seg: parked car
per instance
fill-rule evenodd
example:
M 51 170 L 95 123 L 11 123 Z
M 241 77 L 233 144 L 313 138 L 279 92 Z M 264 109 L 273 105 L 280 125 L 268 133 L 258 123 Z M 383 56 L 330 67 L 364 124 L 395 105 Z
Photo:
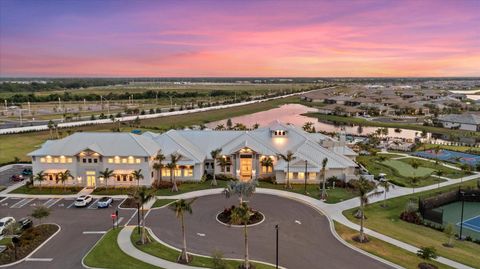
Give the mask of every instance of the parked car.
M 2 235 L 6 233 L 8 227 L 14 224 L 15 223 L 15 219 L 12 217 L 5 217 L 1 219 L 0 220 L 0 235 Z
M 25 168 L 24 170 L 23 168 L 22 175 L 25 176 L 31 176 L 32 174 L 32 169 L 30 168 Z
M 102 197 L 97 203 L 98 208 L 108 208 L 111 204 L 113 201 L 112 197 Z
M 16 182 L 22 181 L 24 180 L 24 176 L 20 174 L 14 174 L 16 175 L 12 175 L 11 178 L 12 181 L 18 181 Z
M 91 203 L 92 201 L 92 197 L 89 195 L 80 195 L 75 201 L 74 205 L 77 207 L 84 207 Z
M 20 229 L 23 230 L 25 230 L 32 227 L 33 225 L 33 223 L 31 219 L 26 217 L 23 218 L 17 221 L 18 224 Z

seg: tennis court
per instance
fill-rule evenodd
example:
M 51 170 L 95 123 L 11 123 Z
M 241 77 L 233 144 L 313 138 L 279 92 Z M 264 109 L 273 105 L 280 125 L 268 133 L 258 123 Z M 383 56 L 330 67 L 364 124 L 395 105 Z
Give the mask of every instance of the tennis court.
M 463 236 L 469 236 L 475 239 L 480 239 L 480 203 L 476 202 L 465 202 L 464 207 Z M 458 201 L 459 202 L 450 203 L 434 209 L 436 211 L 443 211 L 443 222 L 444 226 L 449 224 L 453 224 L 457 233 L 459 233 L 461 220 L 462 202 Z
M 466 153 L 447 150 L 440 150 L 436 155 L 435 150 L 431 149 L 432 150 L 420 151 L 412 153 L 412 155 L 430 159 L 436 159 L 449 162 L 456 163 L 465 163 L 472 166 L 476 166 L 480 161 L 480 155 L 468 154 Z

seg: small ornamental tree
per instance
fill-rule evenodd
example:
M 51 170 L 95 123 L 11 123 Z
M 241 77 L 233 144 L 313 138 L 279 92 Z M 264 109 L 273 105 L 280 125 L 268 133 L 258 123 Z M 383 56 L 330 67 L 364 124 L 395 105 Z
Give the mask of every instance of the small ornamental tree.
M 42 223 L 42 219 L 47 218 L 50 214 L 51 210 L 48 208 L 44 206 L 39 206 L 35 208 L 31 214 L 32 217 L 39 220 L 40 224 Z
M 452 247 L 454 246 L 453 241 L 455 234 L 454 228 L 452 224 L 448 224 L 445 228 L 444 230 L 445 236 L 446 234 L 448 238 L 448 242 L 443 245 L 447 247 Z
M 437 258 L 437 253 L 435 248 L 431 246 L 429 247 L 423 247 L 418 250 L 416 255 L 425 261 L 425 262 L 420 263 L 418 266 L 420 268 L 435 268 L 437 267 L 427 262 Z

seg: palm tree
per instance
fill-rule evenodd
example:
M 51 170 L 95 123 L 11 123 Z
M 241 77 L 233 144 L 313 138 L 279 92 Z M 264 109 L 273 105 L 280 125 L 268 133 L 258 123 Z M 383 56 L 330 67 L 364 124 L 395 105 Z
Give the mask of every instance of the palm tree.
M 50 120 L 47 125 L 48 128 L 50 133 L 50 139 L 54 138 L 53 137 L 53 135 L 52 131 L 54 126 L 54 122 L 51 120 Z
M 113 170 L 109 170 L 109 168 L 104 169 L 106 170 L 100 172 L 99 174 L 104 178 L 105 182 L 105 187 L 107 190 L 108 186 L 108 179 L 110 179 L 113 175 L 114 171 Z
M 314 122 L 306 122 L 302 127 L 302 129 L 306 132 L 310 132 L 312 131 L 313 123 Z
M 142 179 L 144 179 L 144 177 L 142 173 L 142 169 L 137 170 L 133 171 L 131 175 L 132 175 L 132 176 L 137 182 L 137 191 L 139 187 L 139 181 Z
M 251 181 L 230 181 L 227 185 L 224 191 L 225 195 L 228 199 L 232 194 L 236 194 L 239 198 L 239 203 L 240 205 L 244 203 L 244 198 L 246 198 L 252 196 L 255 192 L 258 185 L 258 183 L 255 179 Z
M 413 194 L 415 191 L 415 186 L 417 182 L 416 174 L 416 170 L 419 168 L 420 164 L 417 160 L 413 159 L 410 164 L 414 170 L 413 171 L 413 176 L 411 180 L 412 180 L 412 188 Z
M 183 199 L 181 199 L 172 203 L 169 207 L 171 210 L 175 212 L 176 217 L 180 219 L 183 238 L 183 246 L 181 254 L 179 258 L 179 260 L 181 260 L 187 263 L 189 262 L 189 258 L 187 252 L 186 236 L 184 218 L 184 214 L 187 213 L 192 214 L 193 211 L 191 206 L 194 201 L 195 200 L 191 200 L 190 203 Z
M 58 173 L 56 182 L 62 182 L 62 183 L 64 186 L 64 191 L 66 191 L 66 184 L 65 184 L 68 179 L 73 178 L 69 170 L 66 170 L 63 172 Z
M 358 195 L 359 193 L 360 205 L 359 209 L 360 219 L 360 230 L 359 241 L 361 242 L 365 242 L 366 238 L 366 236 L 364 232 L 364 219 L 365 221 L 364 211 L 369 202 L 369 198 L 374 195 L 377 195 L 375 191 L 371 194 L 368 193 L 372 190 L 372 183 L 373 185 L 373 189 L 377 189 L 375 183 L 369 181 L 363 177 L 359 177 L 361 178 L 359 180 L 355 182 L 355 190 L 356 188 Z
M 286 155 L 282 154 L 278 154 L 278 156 L 284 160 L 286 163 L 287 161 L 287 176 L 285 188 L 289 189 L 293 188 L 292 187 L 290 183 L 290 176 L 289 172 L 290 168 L 290 162 L 296 159 L 293 152 L 289 151 L 287 151 Z
M 436 172 L 435 170 L 435 174 L 440 178 L 437 178 L 438 188 L 440 188 L 441 177 L 444 175 L 444 171 L 442 170 L 437 170 Z
M 253 213 L 246 203 L 242 203 L 239 207 L 235 207 L 231 212 L 231 217 L 232 223 L 243 223 L 244 229 L 244 240 L 245 248 L 244 261 L 243 268 L 245 269 L 249 269 L 250 267 L 249 255 L 248 240 L 248 228 L 247 226 L 251 216 L 253 215 Z
M 212 150 L 210 154 L 213 160 L 213 178 L 211 184 L 213 186 L 217 186 L 216 175 L 216 162 L 219 157 L 221 150 L 221 148 L 216 148 L 218 149 Z
M 215 130 L 224 130 L 225 129 L 225 125 L 223 124 L 218 124 L 215 128 Z
M 160 183 L 162 180 L 162 171 L 161 171 L 163 167 L 163 162 L 166 158 L 165 155 L 162 154 L 161 150 L 160 150 L 155 157 L 155 159 L 157 162 L 154 166 L 153 168 L 158 171 L 159 179 Z
M 270 167 L 273 167 L 273 159 L 269 157 L 267 157 L 263 158 L 260 162 L 260 164 L 264 167 L 266 167 L 266 171 L 268 172 Z
M 327 196 L 326 189 L 326 167 L 328 163 L 328 159 L 326 158 L 325 157 L 322 161 L 322 168 L 321 172 L 322 180 L 322 187 L 321 198 L 322 200 L 326 200 Z
M 229 159 L 224 157 L 220 157 L 219 159 L 218 157 L 219 166 L 221 166 L 223 172 L 225 172 L 225 169 L 226 167 L 231 165 L 231 163 Z
M 386 203 L 387 193 L 388 192 L 390 191 L 390 188 L 394 188 L 395 186 L 394 184 L 390 183 L 391 182 L 387 179 L 384 179 L 380 181 L 379 186 L 383 187 L 384 189 L 384 198 L 383 207 L 385 208 L 387 207 Z
M 153 199 L 155 199 L 154 190 L 149 189 L 145 186 L 142 186 L 134 193 L 133 198 L 139 206 L 141 211 L 137 213 L 140 214 L 141 218 L 141 244 L 145 244 L 146 240 L 145 225 L 145 220 L 144 205 L 151 201 Z
M 435 155 L 436 156 L 435 159 L 437 166 L 439 162 L 438 159 L 438 155 L 440 151 L 440 146 L 437 145 L 434 149 Z
M 178 192 L 178 187 L 176 183 L 174 172 L 174 171 L 177 166 L 178 161 L 180 160 L 181 156 L 176 154 L 171 154 L 170 157 L 170 161 L 167 165 L 167 169 L 168 167 L 170 169 L 170 173 L 171 183 L 173 183 L 172 190 L 172 192 Z
M 41 183 L 45 180 L 45 175 L 43 170 L 39 172 L 33 177 L 34 180 L 39 182 L 40 190 L 42 187 Z

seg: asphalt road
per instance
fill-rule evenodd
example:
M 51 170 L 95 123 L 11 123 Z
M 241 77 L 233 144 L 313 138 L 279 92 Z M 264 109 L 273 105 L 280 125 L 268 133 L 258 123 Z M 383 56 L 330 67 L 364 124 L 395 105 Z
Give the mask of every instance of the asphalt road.
M 328 219 L 309 206 L 292 200 L 268 195 L 256 194 L 250 200 L 250 206 L 266 215 L 264 223 L 248 228 L 250 257 L 252 259 L 275 263 L 275 225 L 278 224 L 280 228 L 279 241 L 279 265 L 292 269 L 303 269 L 326 268 L 332 269 L 365 268 L 373 269 L 390 267 L 384 264 L 347 247 L 340 242 L 331 234 Z M 198 198 L 193 205 L 193 214 L 186 216 L 187 244 L 188 250 L 198 254 L 211 255 L 214 250 L 221 250 L 225 257 L 243 258 L 244 252 L 243 229 L 225 226 L 216 221 L 216 215 L 225 208 L 238 203 L 236 198 L 225 199 L 223 195 L 214 195 Z M 179 248 L 182 244 L 182 240 L 180 224 L 171 210 L 167 208 L 151 210 L 146 223 L 158 237 L 167 243 Z
M 21 174 L 24 168 L 31 168 L 31 166 L 15 165 L 11 168 L 0 172 L 0 186 L 4 186 L 7 187 L 16 183 L 18 183 L 11 180 L 11 176 L 15 174 Z M 29 178 L 27 177 L 25 177 L 25 180 Z
M 116 207 L 120 204 L 121 200 L 116 200 L 111 208 L 107 209 L 97 209 L 95 204 L 91 204 L 90 208 L 75 208 L 72 204 L 74 199 L 19 199 L 9 198 L 0 202 L 0 217 L 8 216 L 12 216 L 18 219 L 29 215 L 35 206 L 44 204 L 52 209 L 52 213 L 43 223 L 55 223 L 61 225 L 61 231 L 37 252 L 31 258 L 53 259 L 50 261 L 26 261 L 8 268 L 23 269 L 51 269 L 82 268 L 81 261 L 83 257 L 102 236 L 101 232 L 107 231 L 112 225 L 110 214 L 115 211 Z M 134 214 L 134 210 L 119 210 L 119 219 L 122 218 L 120 225 L 124 225 L 130 218 Z

